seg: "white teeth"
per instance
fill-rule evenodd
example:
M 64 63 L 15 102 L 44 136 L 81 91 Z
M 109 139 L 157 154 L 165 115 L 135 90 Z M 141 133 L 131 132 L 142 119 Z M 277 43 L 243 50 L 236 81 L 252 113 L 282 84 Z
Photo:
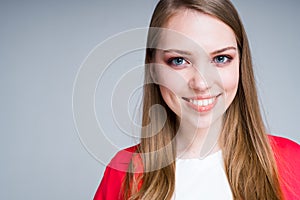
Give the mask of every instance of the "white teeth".
M 203 104 L 203 102 L 202 101 L 198 101 L 197 104 L 198 106 L 202 106 Z
M 197 106 L 207 106 L 213 104 L 213 103 L 215 99 L 216 98 L 209 98 L 211 99 L 198 100 L 194 100 L 190 99 L 190 102 Z

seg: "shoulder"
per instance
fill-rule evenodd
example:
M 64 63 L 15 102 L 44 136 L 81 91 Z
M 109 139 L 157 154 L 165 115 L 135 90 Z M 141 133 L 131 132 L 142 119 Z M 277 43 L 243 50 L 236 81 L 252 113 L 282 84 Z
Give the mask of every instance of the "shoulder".
M 121 150 L 113 157 L 111 161 L 107 166 L 99 186 L 94 197 L 94 200 L 112 200 L 121 199 L 122 184 L 127 172 L 129 164 L 134 156 L 133 156 L 136 151 L 138 147 L 138 145 L 137 145 Z
M 269 135 L 269 139 L 274 152 L 275 153 L 280 155 L 286 157 L 286 159 L 291 159 L 295 157 L 298 158 L 300 158 L 300 145 L 293 141 L 289 139 L 282 137 L 277 136 Z
M 274 153 L 275 158 L 279 167 L 283 167 L 287 166 L 290 168 L 300 169 L 300 145 L 293 141 L 284 137 L 274 136 L 269 135 L 269 137 L 270 143 Z
M 285 195 L 286 199 L 300 199 L 300 190 L 299 192 L 300 184 L 300 145 L 293 141 L 289 139 L 281 137 L 275 136 L 268 136 L 273 150 L 277 165 L 281 183 L 283 191 Z
M 268 135 L 270 141 L 275 145 L 277 146 L 275 147 L 286 149 L 291 149 L 298 150 L 300 149 L 300 145 L 297 143 L 289 139 L 283 137 L 271 135 Z
M 119 151 L 112 159 L 110 163 L 109 162 L 108 167 L 115 169 L 119 171 L 126 172 L 131 161 L 134 155 L 138 148 L 138 145 L 134 145 L 134 146 L 129 147 Z

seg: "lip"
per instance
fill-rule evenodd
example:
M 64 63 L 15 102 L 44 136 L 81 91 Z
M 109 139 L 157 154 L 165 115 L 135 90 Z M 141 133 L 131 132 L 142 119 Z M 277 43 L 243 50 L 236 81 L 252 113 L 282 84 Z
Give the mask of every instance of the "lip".
M 218 100 L 218 97 L 222 94 L 217 94 L 219 95 L 212 95 L 198 96 L 189 98 L 185 97 L 182 97 L 182 99 L 186 101 L 187 105 L 197 112 L 202 113 L 208 112 L 212 110 L 216 104 Z M 196 101 L 198 102 L 195 102 Z

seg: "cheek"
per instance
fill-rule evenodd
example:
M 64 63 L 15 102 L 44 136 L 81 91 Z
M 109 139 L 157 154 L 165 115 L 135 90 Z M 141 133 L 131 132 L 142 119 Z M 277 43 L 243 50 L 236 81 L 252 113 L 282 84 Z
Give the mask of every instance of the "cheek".
M 240 67 L 236 66 L 228 70 L 224 70 L 222 73 L 221 71 L 222 87 L 225 92 L 226 96 L 225 102 L 226 100 L 226 107 L 228 107 L 230 103 L 231 103 L 235 96 L 237 91 L 239 79 L 239 68 Z
M 186 87 L 187 82 L 185 77 L 185 73 L 181 71 L 177 71 L 173 70 L 168 67 L 161 65 L 153 65 L 153 67 L 151 73 L 152 78 L 154 82 L 155 83 L 159 85 L 161 95 L 162 95 L 163 99 L 170 109 L 178 116 L 180 116 L 181 112 L 181 108 L 180 101 L 182 93 L 184 93 L 183 91 Z
M 172 91 L 167 88 L 163 86 L 160 86 L 160 91 L 163 98 L 165 102 L 172 111 L 178 116 L 180 116 L 181 110 L 180 102 L 178 98 Z
M 171 69 L 169 67 L 161 65 L 154 65 L 152 69 L 151 75 L 154 82 L 155 83 L 159 85 L 161 86 L 159 87 L 164 87 L 163 91 L 165 92 L 165 89 L 167 89 L 178 95 L 181 91 L 184 85 L 186 85 L 187 82 L 185 76 L 186 76 L 184 72 Z

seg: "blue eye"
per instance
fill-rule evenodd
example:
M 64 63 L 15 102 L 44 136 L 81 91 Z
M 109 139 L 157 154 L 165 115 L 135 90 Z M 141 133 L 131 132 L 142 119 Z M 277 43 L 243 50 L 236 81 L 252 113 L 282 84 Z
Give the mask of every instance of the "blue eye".
M 180 57 L 174 57 L 176 58 L 171 58 L 168 60 L 168 64 L 170 64 L 172 66 L 177 66 L 175 67 L 181 66 L 185 64 L 187 64 L 187 62 L 184 58 Z
M 232 58 L 230 56 L 220 55 L 221 56 L 217 56 L 213 58 L 213 62 L 217 64 L 224 64 L 230 62 L 231 62 Z

